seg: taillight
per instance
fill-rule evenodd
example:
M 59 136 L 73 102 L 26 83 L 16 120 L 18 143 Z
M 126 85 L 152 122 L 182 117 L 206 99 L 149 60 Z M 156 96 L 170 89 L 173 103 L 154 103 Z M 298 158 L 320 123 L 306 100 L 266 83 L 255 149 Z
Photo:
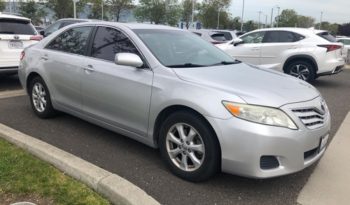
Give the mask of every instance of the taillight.
M 41 41 L 43 38 L 43 36 L 39 35 L 34 35 L 36 36 L 32 36 L 31 35 L 30 40 L 37 41 Z
M 20 55 L 20 61 L 22 61 L 23 60 L 25 56 L 25 52 L 23 50 Z
M 328 53 L 329 52 L 339 49 L 340 49 L 343 47 L 339 45 L 317 45 L 320 47 L 326 48 Z

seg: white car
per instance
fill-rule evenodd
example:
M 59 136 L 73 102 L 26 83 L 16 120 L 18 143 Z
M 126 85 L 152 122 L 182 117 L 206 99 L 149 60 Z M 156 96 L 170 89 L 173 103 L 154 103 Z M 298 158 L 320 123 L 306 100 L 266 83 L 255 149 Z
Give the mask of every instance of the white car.
M 345 61 L 342 55 L 343 47 L 342 43 L 337 43 L 335 38 L 326 31 L 297 28 L 272 28 L 257 30 L 247 33 L 238 38 L 226 43 L 217 45 L 221 49 L 237 59 L 246 63 L 254 65 L 258 65 L 261 67 L 275 69 L 307 81 L 311 82 L 320 76 L 335 74 L 341 72 L 345 64 Z
M 348 62 L 350 62 L 350 37 L 337 37 L 337 42 L 343 43 L 344 45 L 344 54 L 345 52 L 344 56 L 347 58 Z
M 0 75 L 3 74 L 9 75 L 17 73 L 20 60 L 20 55 L 24 48 L 40 41 L 43 38 L 38 33 L 35 28 L 32 24 L 30 19 L 18 16 L 0 13 Z

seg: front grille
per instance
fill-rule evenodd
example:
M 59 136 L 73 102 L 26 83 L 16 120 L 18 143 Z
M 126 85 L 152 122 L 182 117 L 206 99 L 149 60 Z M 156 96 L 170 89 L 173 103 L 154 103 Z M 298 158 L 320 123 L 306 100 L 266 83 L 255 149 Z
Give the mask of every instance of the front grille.
M 325 117 L 326 112 L 324 111 L 320 111 L 319 109 L 315 108 L 305 108 L 303 109 L 294 109 L 292 110 L 296 115 L 302 122 L 307 128 L 311 129 L 315 129 L 319 128 L 323 126 L 325 122 Z
M 260 160 L 260 165 L 261 169 L 265 170 L 278 168 L 279 166 L 279 162 L 275 156 L 262 156 Z

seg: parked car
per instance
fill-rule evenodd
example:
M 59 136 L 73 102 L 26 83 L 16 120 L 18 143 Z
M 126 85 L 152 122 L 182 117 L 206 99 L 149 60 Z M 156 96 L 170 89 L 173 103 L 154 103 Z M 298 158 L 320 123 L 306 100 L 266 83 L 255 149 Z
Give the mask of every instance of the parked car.
M 19 61 L 21 53 L 25 47 L 29 46 L 36 43 L 43 38 L 39 35 L 32 24 L 30 19 L 14 15 L 4 14 L 0 13 L 0 74 L 3 75 L 5 74 L 8 75 L 16 74 L 18 69 Z
M 220 44 L 225 42 L 230 41 L 236 38 L 237 38 L 235 31 L 223 30 L 214 30 L 204 29 L 201 29 L 197 30 L 189 30 L 193 33 L 199 36 L 207 41 L 212 43 L 213 44 Z
M 41 118 L 48 118 L 54 116 L 57 110 L 65 112 L 127 136 L 160 150 L 163 160 L 174 174 L 187 180 L 196 181 L 206 180 L 220 170 L 228 173 L 257 178 L 269 178 L 293 173 L 301 170 L 317 161 L 325 151 L 330 129 L 330 115 L 326 103 L 318 91 L 312 86 L 296 78 L 266 69 L 246 65 L 237 61 L 219 49 L 190 32 L 166 26 L 137 24 L 125 24 L 109 22 L 74 24 L 46 38 L 23 52 L 19 74 L 20 81 L 29 96 L 34 113 Z
M 49 35 L 58 30 L 66 26 L 77 23 L 88 22 L 93 21 L 95 20 L 85 19 L 79 19 L 67 18 L 63 18 L 65 19 L 60 19 L 58 20 L 54 23 L 50 25 L 44 29 L 40 31 L 40 34 L 45 37 L 49 36 Z
M 43 29 L 44 31 L 44 27 L 40 26 L 34 26 L 38 33 L 40 33 Z
M 350 62 L 349 56 L 350 48 L 350 37 L 340 37 L 338 38 L 337 36 L 336 40 L 337 38 L 337 42 L 342 43 L 344 46 L 344 57 L 347 58 L 348 62 Z
M 342 71 L 345 63 L 342 55 L 343 45 L 336 42 L 335 38 L 326 31 L 297 28 L 270 28 L 257 30 L 245 34 L 239 38 L 217 46 L 232 56 L 242 61 L 247 63 L 277 70 L 291 75 L 307 81 L 311 82 L 320 76 L 336 74 Z

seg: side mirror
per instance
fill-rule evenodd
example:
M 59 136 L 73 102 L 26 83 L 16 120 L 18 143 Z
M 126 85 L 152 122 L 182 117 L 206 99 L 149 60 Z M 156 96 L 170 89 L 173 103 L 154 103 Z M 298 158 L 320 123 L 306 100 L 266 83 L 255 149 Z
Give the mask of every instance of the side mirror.
M 46 31 L 42 30 L 38 33 L 41 35 L 45 37 L 45 32 Z
M 244 44 L 244 41 L 243 40 L 239 38 L 235 38 L 232 42 L 233 45 L 236 46 L 242 44 Z
M 142 66 L 143 66 L 143 62 L 139 56 L 135 54 L 131 53 L 117 53 L 115 57 L 115 62 L 117 65 L 121 65 L 134 67 L 139 68 Z

